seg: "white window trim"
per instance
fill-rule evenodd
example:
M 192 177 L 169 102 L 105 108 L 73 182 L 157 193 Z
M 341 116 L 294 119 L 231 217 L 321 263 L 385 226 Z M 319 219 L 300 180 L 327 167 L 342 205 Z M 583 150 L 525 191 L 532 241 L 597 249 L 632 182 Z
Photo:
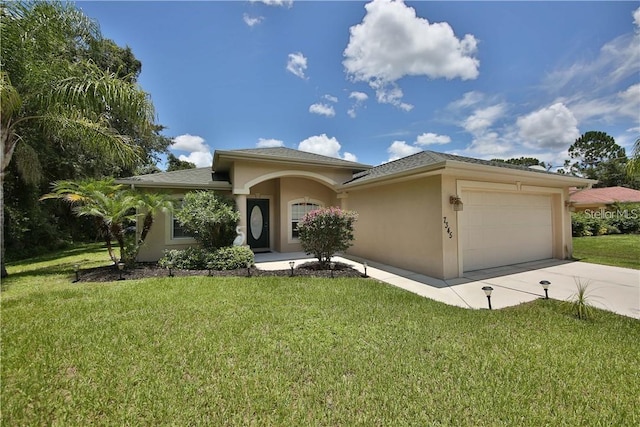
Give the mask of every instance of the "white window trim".
M 177 237 L 177 238 L 173 236 L 174 230 L 173 226 L 175 218 L 173 212 L 166 212 L 165 215 L 165 245 L 180 245 L 197 244 L 197 240 L 192 237 Z M 179 205 L 182 201 L 185 195 L 176 195 L 175 199 L 176 201 L 176 205 Z
M 289 201 L 287 204 L 287 215 L 288 221 L 287 230 L 288 228 L 287 235 L 288 243 L 292 244 L 301 242 L 298 238 L 293 238 L 292 235 L 293 230 L 292 227 L 292 207 L 294 204 L 305 203 L 310 204 L 314 204 L 319 206 L 319 208 L 324 208 L 324 203 L 316 199 L 304 198 L 300 198 Z

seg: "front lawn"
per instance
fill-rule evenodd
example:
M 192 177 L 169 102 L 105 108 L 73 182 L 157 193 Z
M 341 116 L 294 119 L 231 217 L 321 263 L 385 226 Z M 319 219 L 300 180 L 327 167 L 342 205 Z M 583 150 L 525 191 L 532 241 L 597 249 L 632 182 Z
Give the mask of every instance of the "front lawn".
M 636 269 L 640 269 L 640 234 L 627 234 L 623 235 L 609 235 L 582 237 L 573 237 L 573 257 L 578 260 L 586 262 L 616 266 Z
M 565 313 L 559 301 L 543 300 L 503 310 L 467 310 L 438 303 L 369 279 L 319 279 L 292 277 L 160 278 L 102 283 L 71 284 L 74 263 L 79 259 L 94 266 L 107 257 L 98 251 L 90 254 L 65 253 L 60 258 L 9 266 L 12 277 L 2 282 L 1 425 L 477 425 L 639 425 L 640 329 L 638 321 L 599 310 L 593 321 L 580 321 Z

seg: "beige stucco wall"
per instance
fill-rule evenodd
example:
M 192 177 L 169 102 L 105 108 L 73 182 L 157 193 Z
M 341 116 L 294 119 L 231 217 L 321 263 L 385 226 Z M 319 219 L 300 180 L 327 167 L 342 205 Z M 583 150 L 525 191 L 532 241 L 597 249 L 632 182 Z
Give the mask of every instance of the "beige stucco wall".
M 355 226 L 355 241 L 348 253 L 362 258 L 387 264 L 435 277 L 444 277 L 443 258 L 443 237 L 441 198 L 441 177 L 434 176 L 398 183 L 348 191 L 347 207 L 359 213 L 359 218 Z
M 300 244 L 290 238 L 290 219 L 289 204 L 293 201 L 308 198 L 310 203 L 318 203 L 326 207 L 338 205 L 335 191 L 323 184 L 312 180 L 300 178 L 280 178 L 280 199 L 277 210 L 281 213 L 278 224 L 280 231 L 277 235 L 277 251 L 282 252 L 293 252 L 302 250 Z

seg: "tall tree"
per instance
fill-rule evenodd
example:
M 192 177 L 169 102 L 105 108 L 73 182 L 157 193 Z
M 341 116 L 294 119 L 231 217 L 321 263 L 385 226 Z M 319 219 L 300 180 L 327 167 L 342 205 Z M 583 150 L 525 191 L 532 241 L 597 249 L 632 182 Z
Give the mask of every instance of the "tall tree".
M 546 169 L 547 167 L 545 163 L 536 158 L 530 157 L 522 157 L 518 158 L 511 158 L 506 160 L 502 159 L 492 159 L 492 161 L 498 162 L 502 162 L 514 165 L 527 166 L 525 167 L 536 166 L 541 166 Z
M 580 137 L 570 146 L 568 152 L 571 159 L 566 161 L 565 167 L 569 169 L 572 174 L 598 180 L 598 186 L 604 187 L 622 185 L 629 185 L 625 172 L 626 164 L 628 160 L 626 156 L 625 149 L 617 144 L 614 138 L 604 132 L 598 131 L 590 131 L 585 133 Z
M 635 142 L 633 148 L 633 152 L 632 157 L 628 163 L 627 168 L 627 174 L 632 178 L 640 178 L 640 137 Z
M 195 164 L 187 161 L 181 160 L 171 153 L 169 153 L 167 159 L 167 172 L 173 171 L 191 169 L 196 168 Z
M 141 161 L 144 151 L 136 143 L 135 138 L 152 137 L 156 130 L 154 109 L 147 94 L 134 83 L 134 79 L 123 79 L 109 69 L 102 69 L 87 54 L 90 45 L 102 39 L 97 24 L 69 3 L 23 1 L 0 3 L 2 68 L 0 75 L 1 110 L 0 131 L 0 243 L 2 247 L 1 277 L 6 277 L 5 260 L 4 215 L 4 180 L 10 164 L 14 161 L 18 173 L 27 181 L 37 182 L 42 175 L 40 156 L 43 145 L 55 144 L 72 150 L 79 147 L 118 164 L 133 166 Z

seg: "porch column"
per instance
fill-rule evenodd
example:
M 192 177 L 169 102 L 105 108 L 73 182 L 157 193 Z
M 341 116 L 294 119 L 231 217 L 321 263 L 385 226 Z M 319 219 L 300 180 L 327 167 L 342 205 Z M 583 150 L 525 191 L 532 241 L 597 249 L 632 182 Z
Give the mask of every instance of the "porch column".
M 340 203 L 340 208 L 343 210 L 347 210 L 348 208 L 348 202 L 347 204 L 348 197 L 348 193 L 344 192 L 337 194 L 337 198 L 339 199 Z
M 240 219 L 238 224 L 241 228 L 241 229 L 245 234 L 249 232 L 246 221 L 247 219 L 247 202 L 246 195 L 242 194 L 235 194 L 235 198 L 238 210 L 240 214 Z M 246 238 L 243 244 L 246 245 L 247 243 Z

